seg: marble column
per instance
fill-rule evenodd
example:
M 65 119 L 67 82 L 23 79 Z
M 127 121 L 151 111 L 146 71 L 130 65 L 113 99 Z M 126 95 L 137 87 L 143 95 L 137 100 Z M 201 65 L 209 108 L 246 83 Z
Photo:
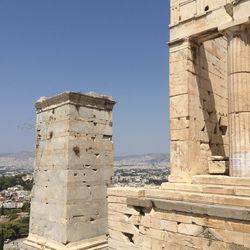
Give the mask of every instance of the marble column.
M 230 145 L 230 175 L 234 177 L 250 177 L 250 26 L 244 25 L 231 28 L 226 32 L 228 37 L 228 80 L 229 84 L 228 88 L 229 102 L 229 113 Z

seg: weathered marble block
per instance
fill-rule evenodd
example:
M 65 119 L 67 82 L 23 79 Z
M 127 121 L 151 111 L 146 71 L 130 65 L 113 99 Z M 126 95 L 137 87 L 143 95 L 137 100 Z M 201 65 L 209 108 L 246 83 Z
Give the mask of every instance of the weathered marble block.
M 52 249 L 56 250 L 63 249 L 105 249 L 107 245 L 107 188 L 111 183 L 113 172 L 112 114 L 112 110 L 115 103 L 110 97 L 93 94 L 86 94 L 67 92 L 51 98 L 41 99 L 36 103 L 37 115 L 37 130 L 36 159 L 34 179 L 35 183 L 32 194 L 29 236 L 26 241 L 26 245 L 33 249 Z

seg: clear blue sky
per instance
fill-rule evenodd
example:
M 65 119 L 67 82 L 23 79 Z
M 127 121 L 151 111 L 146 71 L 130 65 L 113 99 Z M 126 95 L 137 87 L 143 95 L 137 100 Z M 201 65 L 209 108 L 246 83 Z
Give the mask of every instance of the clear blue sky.
M 23 150 L 33 150 L 35 143 L 35 114 L 34 103 L 41 96 L 51 96 L 64 91 L 76 91 L 87 92 L 92 91 L 103 94 L 112 95 L 117 104 L 114 111 L 114 132 L 115 154 L 119 155 L 136 154 L 154 152 L 168 152 L 169 148 L 168 143 L 168 48 L 166 44 L 168 40 L 169 6 L 169 0 L 20 0 L 1 0 L 0 5 L 0 113 L 0 152 L 15 152 Z

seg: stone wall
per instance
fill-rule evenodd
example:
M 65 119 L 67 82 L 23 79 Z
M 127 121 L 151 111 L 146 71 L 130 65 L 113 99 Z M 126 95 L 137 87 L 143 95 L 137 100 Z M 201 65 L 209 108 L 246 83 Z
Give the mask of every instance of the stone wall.
M 228 133 L 228 101 L 227 78 L 227 41 L 223 36 L 215 39 L 206 41 L 197 48 L 197 54 L 195 64 L 195 69 L 194 73 L 196 77 L 193 84 L 198 87 L 198 96 L 191 93 L 190 99 L 196 99 L 193 109 L 193 114 L 196 119 L 197 124 L 199 124 L 196 128 L 197 139 L 200 143 L 200 173 L 204 174 L 209 172 L 208 163 L 209 156 L 229 156 Z
M 229 3 L 233 2 L 233 0 L 171 0 L 171 24 L 173 25 L 178 23 L 183 22 L 195 17 L 198 17 L 216 9 Z
M 182 171 L 184 178 L 196 174 L 204 174 L 209 173 L 208 160 L 210 156 L 220 156 L 227 157 L 229 153 L 228 144 L 228 107 L 227 84 L 227 41 L 223 36 L 200 43 L 183 42 L 182 44 L 174 45 L 170 48 L 170 122 L 171 156 L 172 174 L 176 179 Z
M 109 248 L 116 250 L 133 250 L 137 249 L 144 250 L 177 250 L 201 249 L 220 250 L 226 249 L 229 250 L 245 250 L 250 249 L 250 230 L 249 217 L 244 209 L 240 209 L 235 206 L 206 205 L 199 202 L 177 201 L 173 192 L 171 200 L 167 200 L 164 192 L 159 189 L 149 190 L 145 189 L 125 188 L 109 188 Z M 148 198 L 153 192 L 157 198 Z
M 96 243 L 94 238 L 98 243 L 106 244 L 107 224 L 107 187 L 110 185 L 113 174 L 113 153 L 112 130 L 112 110 L 114 103 L 109 97 L 94 95 L 86 95 L 78 93 L 64 93 L 54 97 L 38 101 L 36 105 L 37 111 L 37 130 L 36 159 L 34 175 L 34 187 L 32 191 L 31 211 L 30 220 L 30 233 L 27 243 L 30 245 L 34 244 L 39 249 L 54 242 L 59 245 L 53 249 L 62 249 L 70 244 L 86 240 L 87 242 L 79 243 L 79 247 L 87 244 L 91 245 L 88 241 Z

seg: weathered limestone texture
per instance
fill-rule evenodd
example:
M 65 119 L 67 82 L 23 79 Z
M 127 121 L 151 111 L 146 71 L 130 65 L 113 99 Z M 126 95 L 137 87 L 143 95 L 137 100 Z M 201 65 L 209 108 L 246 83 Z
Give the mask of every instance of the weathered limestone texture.
M 66 249 L 107 249 L 107 188 L 110 184 L 113 173 L 112 115 L 112 109 L 115 103 L 110 97 L 93 94 L 86 94 L 67 92 L 51 98 L 41 99 L 36 103 L 37 115 L 37 132 L 36 159 L 34 179 L 35 183 L 32 193 L 30 224 L 30 232 L 26 244 L 35 249 L 49 249 L 53 250 Z
M 226 178 L 225 182 L 231 181 L 233 185 L 218 186 L 217 184 L 208 184 L 209 180 L 205 177 L 199 176 L 193 179 L 193 184 L 177 184 L 169 183 L 161 189 L 113 188 L 108 188 L 109 198 L 109 250 L 192 250 L 197 249 L 204 250 L 208 249 L 213 250 L 245 250 L 250 249 L 250 200 L 248 195 L 250 194 L 250 178 L 243 180 L 245 187 L 239 186 L 239 179 L 226 180 L 231 177 L 216 177 L 219 178 Z
M 209 174 L 228 174 L 229 172 L 229 164 L 228 157 L 215 156 L 211 156 L 208 160 L 209 172 Z
M 229 154 L 228 141 L 228 120 L 227 73 L 227 41 L 222 37 L 212 40 L 206 41 L 199 45 L 186 41 L 178 49 L 174 48 L 170 48 L 170 116 L 171 158 L 171 171 L 172 179 L 178 180 L 178 176 L 187 182 L 192 175 L 199 174 L 205 174 L 209 173 L 208 158 L 211 156 L 221 156 L 225 157 Z
M 170 49 L 170 111 L 171 165 L 171 175 L 168 181 L 175 182 L 191 182 L 192 176 L 202 174 L 228 174 L 227 162 L 210 161 L 211 157 L 220 157 L 224 159 L 230 157 L 230 176 L 250 176 L 250 143 L 249 102 L 248 97 L 250 93 L 249 89 L 250 55 L 249 36 L 250 0 L 235 1 L 229 0 L 171 0 Z

